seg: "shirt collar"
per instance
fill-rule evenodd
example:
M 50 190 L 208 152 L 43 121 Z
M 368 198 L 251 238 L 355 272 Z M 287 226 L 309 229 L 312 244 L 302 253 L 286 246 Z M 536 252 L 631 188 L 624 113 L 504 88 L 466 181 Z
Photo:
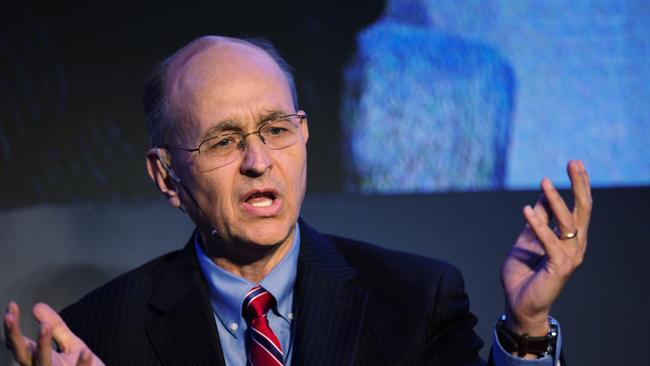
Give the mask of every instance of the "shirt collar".
M 194 242 L 201 271 L 208 284 L 213 311 L 227 330 L 235 337 L 244 329 L 245 322 L 242 316 L 241 309 L 245 294 L 257 284 L 233 274 L 216 265 L 204 252 L 201 245 L 201 236 L 196 229 Z M 300 242 L 300 232 L 298 223 L 296 223 L 293 242 L 288 252 L 272 270 L 258 283 L 272 294 L 276 300 L 277 306 L 277 315 L 291 324 L 293 315 L 292 312 L 293 292 L 297 271 L 297 267 Z M 233 324 L 238 324 L 234 328 Z

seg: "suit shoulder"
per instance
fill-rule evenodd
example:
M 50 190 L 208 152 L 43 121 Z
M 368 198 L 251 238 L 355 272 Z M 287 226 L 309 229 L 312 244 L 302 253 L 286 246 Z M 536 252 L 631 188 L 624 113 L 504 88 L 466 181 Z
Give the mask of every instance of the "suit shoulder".
M 434 258 L 425 257 L 420 255 L 389 249 L 365 242 L 337 236 L 328 235 L 335 245 L 338 251 L 358 272 L 361 277 L 371 277 L 379 280 L 384 285 L 393 283 L 397 286 L 430 286 L 437 283 L 439 279 L 449 273 L 453 277 L 461 276 L 458 269 L 446 261 Z
M 154 281 L 161 277 L 171 262 L 177 257 L 181 250 L 176 250 L 160 256 L 122 274 L 115 278 L 88 294 L 89 295 L 102 292 L 109 288 L 116 287 L 120 287 L 127 283 L 135 281 Z
M 85 295 L 81 299 L 65 308 L 61 311 L 61 315 L 66 321 L 75 322 L 75 320 L 83 321 L 84 315 L 92 309 L 94 312 L 105 307 L 114 307 L 119 303 L 128 303 L 131 310 L 139 307 L 134 303 L 147 301 L 150 294 L 159 280 L 162 276 L 169 265 L 178 255 L 181 252 L 177 250 L 158 257 L 116 277 Z
M 340 253 L 352 262 L 363 261 L 375 262 L 389 267 L 398 266 L 413 266 L 418 267 L 422 266 L 430 270 L 446 270 L 454 266 L 449 263 L 440 259 L 427 257 L 402 251 L 385 248 L 380 246 L 362 241 L 331 235 L 327 235 L 334 243 Z

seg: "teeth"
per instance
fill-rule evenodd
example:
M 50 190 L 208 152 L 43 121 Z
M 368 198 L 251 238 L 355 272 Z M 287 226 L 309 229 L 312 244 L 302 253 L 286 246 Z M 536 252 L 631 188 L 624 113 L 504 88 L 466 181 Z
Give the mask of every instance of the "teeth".
M 273 202 L 271 199 L 267 198 L 266 199 L 256 200 L 256 201 L 251 203 L 252 206 L 257 207 L 266 207 L 271 206 Z

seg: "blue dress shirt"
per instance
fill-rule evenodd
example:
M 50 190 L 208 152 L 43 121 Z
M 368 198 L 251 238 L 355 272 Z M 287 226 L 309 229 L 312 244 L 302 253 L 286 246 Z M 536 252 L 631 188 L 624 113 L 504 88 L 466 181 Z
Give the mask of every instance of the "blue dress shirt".
M 247 292 L 257 284 L 235 275 L 217 266 L 211 259 L 207 257 L 200 244 L 200 236 L 197 230 L 195 237 L 195 244 L 198 260 L 202 273 L 208 284 L 211 303 L 226 364 L 230 366 L 241 366 L 246 365 L 246 338 L 248 326 L 242 314 L 242 303 Z M 294 240 L 289 251 L 285 256 L 259 284 L 273 295 L 276 300 L 277 306 L 267 316 L 271 328 L 278 338 L 281 344 L 285 358 L 285 365 L 291 365 L 292 345 L 292 325 L 294 316 L 292 312 L 293 292 L 297 270 L 300 241 L 300 233 L 298 224 L 296 224 Z
M 195 245 L 199 264 L 203 275 L 206 279 L 209 287 L 211 304 L 215 315 L 215 320 L 226 364 L 230 366 L 246 365 L 246 334 L 248 327 L 241 310 L 244 297 L 249 290 L 257 284 L 235 275 L 219 267 L 205 254 L 200 243 L 200 236 L 197 230 L 195 237 Z M 269 324 L 280 341 L 285 357 L 285 365 L 291 365 L 292 345 L 292 325 L 294 316 L 292 312 L 293 292 L 297 270 L 300 241 L 300 233 L 298 224 L 296 224 L 294 240 L 287 254 L 259 284 L 272 294 L 276 300 L 278 307 L 268 314 Z M 493 337 L 492 354 L 496 365 L 503 366 L 554 366 L 558 364 L 559 356 L 561 349 L 561 333 L 559 332 L 557 340 L 555 358 L 548 356 L 535 360 L 525 360 L 509 354 L 502 348 L 494 330 Z

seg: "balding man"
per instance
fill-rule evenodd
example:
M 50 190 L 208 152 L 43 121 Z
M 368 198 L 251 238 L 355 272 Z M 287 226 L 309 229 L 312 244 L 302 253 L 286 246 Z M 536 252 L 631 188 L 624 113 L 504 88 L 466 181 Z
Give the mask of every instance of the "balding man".
M 483 365 L 477 354 L 483 343 L 472 330 L 477 320 L 470 312 L 460 272 L 445 262 L 393 251 L 339 237 L 321 235 L 298 218 L 306 186 L 306 145 L 309 135 L 306 113 L 298 108 L 293 79 L 286 64 L 269 44 L 222 37 L 201 37 L 182 48 L 155 69 L 146 87 L 145 104 L 151 147 L 146 158 L 148 174 L 173 207 L 184 209 L 197 226 L 184 249 L 167 254 L 115 279 L 62 311 L 61 318 L 44 303 L 33 309 L 42 330 L 36 342 L 21 336 L 17 304 L 11 303 L 3 322 L 17 362 L 24 364 L 97 364 L 124 365 L 381 365 L 388 364 Z M 543 200 L 523 212 L 528 223 L 502 268 L 502 278 L 506 294 L 506 315 L 497 324 L 490 362 L 506 365 L 521 363 L 551 365 L 560 355 L 557 324 L 549 320 L 549 309 L 572 271 L 581 263 L 585 249 L 591 204 L 589 179 L 581 161 L 572 161 L 568 168 L 577 207 L 571 212 L 548 179 L 542 182 Z M 550 215 L 557 217 L 558 227 L 553 231 L 548 225 Z M 54 352 L 49 345 L 54 338 L 62 352 Z

